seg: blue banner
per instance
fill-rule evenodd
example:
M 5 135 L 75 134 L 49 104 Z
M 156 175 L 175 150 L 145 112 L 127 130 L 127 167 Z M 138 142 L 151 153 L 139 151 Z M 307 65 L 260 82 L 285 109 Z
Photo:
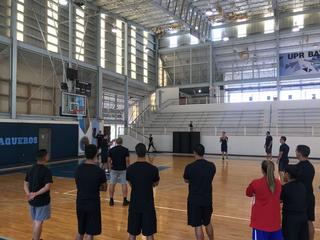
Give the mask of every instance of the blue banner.
M 284 54 L 280 54 L 279 58 L 280 62 L 280 76 L 304 75 L 320 73 L 320 51 L 314 50 L 316 51 L 298 52 L 288 53 Z

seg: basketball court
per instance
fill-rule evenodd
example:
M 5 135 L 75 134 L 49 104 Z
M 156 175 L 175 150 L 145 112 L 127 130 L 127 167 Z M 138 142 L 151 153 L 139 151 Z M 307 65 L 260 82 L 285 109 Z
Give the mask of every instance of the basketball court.
M 217 173 L 215 177 L 213 186 L 214 192 L 214 209 L 213 220 L 215 231 L 215 239 L 220 240 L 233 239 L 237 240 L 250 239 L 251 233 L 249 222 L 251 207 L 251 199 L 245 196 L 245 189 L 251 180 L 261 175 L 260 166 L 261 158 L 241 158 L 233 157 L 227 162 L 223 163 L 220 158 L 210 156 L 206 159 L 214 162 L 217 167 Z M 155 200 L 158 222 L 158 233 L 155 239 L 164 240 L 169 239 L 178 240 L 193 239 L 193 229 L 187 226 L 186 204 L 187 194 L 187 187 L 182 178 L 185 165 L 193 161 L 192 157 L 182 156 L 174 156 L 167 154 L 158 154 L 149 158 L 152 163 L 160 169 L 160 184 L 155 190 Z M 72 239 L 77 231 L 77 225 L 75 207 L 76 190 L 72 173 L 78 162 L 73 162 L 50 167 L 55 175 L 52 193 L 52 219 L 45 223 L 43 239 Z M 25 175 L 21 172 L 17 173 L 4 174 L 0 175 L 0 186 L 3 191 L 0 204 L 2 213 L 0 217 L 0 233 L 10 239 L 29 239 L 31 222 L 24 194 L 20 189 Z M 119 185 L 116 191 L 114 208 L 108 205 L 106 193 L 102 193 L 102 218 L 103 234 L 96 239 L 117 239 L 121 240 L 127 238 L 127 207 L 122 206 Z M 317 198 L 316 219 L 319 219 L 320 208 L 318 194 L 318 186 L 314 186 Z M 316 240 L 320 239 L 320 225 L 316 221 Z M 315 162 L 316 171 L 320 171 L 320 164 Z M 320 182 L 319 175 L 314 180 L 315 184 Z

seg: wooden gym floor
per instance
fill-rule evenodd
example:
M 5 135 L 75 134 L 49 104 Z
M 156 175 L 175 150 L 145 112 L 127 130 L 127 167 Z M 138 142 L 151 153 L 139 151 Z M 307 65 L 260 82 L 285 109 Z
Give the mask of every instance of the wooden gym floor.
M 260 165 L 261 159 L 241 159 L 234 157 L 226 164 L 216 157 L 208 157 L 209 160 L 214 161 L 217 167 L 217 172 L 214 182 L 214 211 L 213 220 L 215 231 L 215 240 L 238 240 L 251 239 L 251 230 L 248 226 L 252 199 L 245 197 L 245 188 L 251 180 L 260 176 Z M 194 239 L 193 229 L 187 225 L 186 214 L 187 187 L 182 178 L 184 167 L 194 159 L 185 156 L 155 155 L 149 159 L 155 165 L 163 169 L 160 173 L 161 180 L 159 185 L 155 190 L 155 196 L 158 224 L 158 233 L 155 239 L 162 240 L 189 240 Z M 28 206 L 23 193 L 24 173 L 14 173 L 0 176 L 0 236 L 18 240 L 31 239 L 31 221 L 29 215 Z M 52 200 L 52 218 L 45 223 L 42 237 L 46 240 L 53 240 L 74 239 L 77 229 L 75 209 L 75 199 L 76 195 L 75 184 L 73 178 L 54 177 L 54 184 L 51 192 Z M 127 221 L 127 208 L 122 206 L 118 201 L 114 207 L 110 207 L 105 200 L 106 194 L 102 192 L 102 223 L 103 227 L 102 234 L 96 239 L 111 240 L 122 240 L 127 239 L 126 227 Z M 316 240 L 320 240 L 320 200 L 319 195 L 320 173 L 320 164 L 315 161 L 316 175 L 314 183 L 317 204 L 316 211 Z M 122 200 L 121 188 L 117 185 L 115 199 Z M 132 161 L 136 160 L 132 156 Z M 146 239 L 140 237 L 137 239 Z

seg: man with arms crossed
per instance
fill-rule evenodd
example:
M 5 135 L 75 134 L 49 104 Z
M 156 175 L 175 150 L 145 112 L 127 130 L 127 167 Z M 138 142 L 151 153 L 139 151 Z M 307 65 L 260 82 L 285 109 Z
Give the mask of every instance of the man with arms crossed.
M 284 175 L 285 169 L 288 165 L 289 164 L 289 160 L 288 156 L 290 148 L 289 147 L 286 143 L 286 139 L 287 140 L 285 136 L 281 136 L 280 140 L 281 146 L 280 145 L 278 160 L 277 159 L 278 168 L 281 184 L 284 184 Z
M 313 190 L 313 180 L 315 175 L 315 171 L 314 167 L 308 159 L 310 154 L 310 149 L 308 146 L 304 145 L 298 145 L 296 149 L 296 156 L 299 161 L 300 162 L 296 165 L 298 170 L 298 174 L 297 181 L 298 181 L 304 184 L 306 190 L 307 208 L 308 227 L 309 229 L 309 240 L 314 240 L 314 237 L 315 231 L 313 223 L 315 220 L 315 198 Z
M 51 184 L 53 183 L 51 171 L 45 166 L 49 159 L 48 152 L 44 149 L 40 149 L 37 154 L 37 163 L 27 172 L 24 183 L 24 190 L 27 196 L 30 206 L 30 211 L 33 223 L 33 240 L 40 240 L 42 229 L 43 222 L 51 217 L 50 192 Z
M 126 170 L 129 165 L 130 165 L 129 154 L 129 150 L 126 148 L 122 146 L 123 142 L 122 138 L 119 137 L 116 141 L 116 146 L 112 148 L 109 150 L 108 165 L 108 169 L 110 173 L 110 188 L 109 186 L 110 203 L 109 201 L 110 206 L 114 206 L 114 201 L 113 196 L 114 198 L 115 185 L 119 182 L 122 186 L 123 200 L 123 206 L 125 206 L 129 205 L 129 201 L 127 199 L 127 193 Z
M 143 235 L 147 237 L 147 240 L 152 240 L 154 239 L 153 235 L 157 232 L 157 222 L 155 209 L 154 202 L 153 192 L 153 188 L 159 184 L 160 177 L 158 168 L 146 161 L 146 156 L 147 150 L 145 144 L 139 143 L 135 148 L 137 156 L 137 162 L 136 162 L 128 167 L 127 172 L 126 178 L 130 184 L 131 188 L 132 188 L 130 201 L 128 219 L 128 226 L 129 240 L 135 240 L 136 236 L 140 235 L 141 230 Z
M 101 218 L 100 195 L 100 190 L 105 192 L 107 188 L 106 177 L 105 172 L 98 165 L 98 150 L 96 145 L 90 144 L 85 147 L 85 154 L 86 158 L 85 162 L 78 166 L 75 173 L 75 180 L 77 187 L 77 195 L 76 206 L 78 225 L 78 233 L 75 240 L 83 240 L 85 235 L 87 235 L 86 239 L 90 240 L 94 239 L 94 236 L 101 234 Z
M 189 225 L 195 228 L 195 234 L 197 240 L 204 240 L 204 235 L 202 225 L 205 226 L 206 232 L 208 236 L 209 240 L 214 240 L 214 232 L 213 227 L 211 223 L 211 218 L 213 210 L 212 205 L 212 182 L 216 172 L 216 168 L 214 163 L 208 161 L 203 158 L 205 151 L 205 149 L 203 145 L 200 144 L 195 146 L 193 150 L 194 154 L 195 161 L 190 164 L 186 166 L 184 173 L 184 178 L 185 182 L 189 184 L 188 207 L 188 225 Z

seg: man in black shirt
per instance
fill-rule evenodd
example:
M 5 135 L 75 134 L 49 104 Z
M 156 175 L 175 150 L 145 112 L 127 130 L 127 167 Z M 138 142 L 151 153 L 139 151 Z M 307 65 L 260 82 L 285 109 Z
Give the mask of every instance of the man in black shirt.
M 281 146 L 280 147 L 278 159 L 277 161 L 279 174 L 281 182 L 282 183 L 284 183 L 284 171 L 286 167 L 289 163 L 289 159 L 288 157 L 289 151 L 289 147 L 286 143 L 286 137 L 284 136 L 283 135 L 280 139 Z
M 101 146 L 104 136 L 100 130 L 99 132 L 95 137 L 97 140 L 97 146 L 99 150 L 101 148 Z
M 266 136 L 265 144 L 264 146 L 267 156 L 267 160 L 272 160 L 272 151 L 273 139 L 270 133 L 270 131 L 267 131 Z
M 298 168 L 294 165 L 288 165 L 285 170 L 284 179 L 286 183 L 282 188 L 281 195 L 281 199 L 283 203 L 282 214 L 282 229 L 283 235 L 285 240 L 308 240 L 309 236 L 308 231 L 307 208 L 306 191 L 305 187 L 302 183 L 297 181 L 298 173 Z
M 190 132 L 193 132 L 193 123 L 194 122 L 190 121 L 189 126 Z
M 51 217 L 50 194 L 50 190 L 52 182 L 53 183 L 51 171 L 45 166 L 49 159 L 48 152 L 44 149 L 40 149 L 37 154 L 37 163 L 27 172 L 24 183 L 24 190 L 27 196 L 30 206 L 30 211 L 33 223 L 33 240 L 40 240 L 42 229 L 43 222 Z
M 85 146 L 85 152 L 86 160 L 83 164 L 79 165 L 75 172 L 75 180 L 77 188 L 77 195 L 76 206 L 78 225 L 78 233 L 75 240 L 83 240 L 85 235 L 87 235 L 87 239 L 93 239 L 95 235 L 101 234 L 101 219 L 100 196 L 100 191 L 107 191 L 106 177 L 105 173 L 102 169 L 98 167 L 98 156 L 97 158 L 98 151 L 96 146 L 92 144 Z
M 154 204 L 153 187 L 157 186 L 160 180 L 158 168 L 146 161 L 146 154 L 147 150 L 145 144 L 140 143 L 135 147 L 138 161 L 128 167 L 127 172 L 126 178 L 130 185 L 132 190 L 131 191 L 128 219 L 128 226 L 129 240 L 135 240 L 136 236 L 140 235 L 141 230 L 143 235 L 147 237 L 147 240 L 152 240 L 154 239 L 153 235 L 157 232 L 157 222 L 155 208 Z
M 108 169 L 110 172 L 110 185 L 109 189 L 110 199 L 109 205 L 112 206 L 114 205 L 114 201 L 113 196 L 114 198 L 115 185 L 118 183 L 122 185 L 123 201 L 123 206 L 125 206 L 129 205 L 129 201 L 127 199 L 127 193 L 126 170 L 129 165 L 130 165 L 129 154 L 129 150 L 126 148 L 122 146 L 123 142 L 122 138 L 119 137 L 116 141 L 116 146 L 112 148 L 109 150 L 108 163 Z
M 147 150 L 149 153 L 151 146 L 153 149 L 153 151 L 157 151 L 154 145 L 152 134 L 150 134 L 149 137 L 149 141 L 148 150 Z
M 307 215 L 308 219 L 309 235 L 309 240 L 314 240 L 314 231 L 315 231 L 313 223 L 315 220 L 315 198 L 313 190 L 313 180 L 315 175 L 315 171 L 314 166 L 309 162 L 308 158 L 310 154 L 310 149 L 308 146 L 304 145 L 298 145 L 296 149 L 296 156 L 299 161 L 300 162 L 296 165 L 298 169 L 298 175 L 297 180 L 302 183 L 303 183 L 306 189 L 307 197 Z
M 205 149 L 203 145 L 200 144 L 195 146 L 193 150 L 194 152 L 195 161 L 192 163 L 186 166 L 184 173 L 184 178 L 185 182 L 189 184 L 188 207 L 188 224 L 195 228 L 196 239 L 204 239 L 204 236 L 202 226 L 203 224 L 205 226 L 206 230 L 209 240 L 213 240 L 214 234 L 213 227 L 211 223 L 211 218 L 213 210 L 212 205 L 212 182 L 216 172 L 216 168 L 214 163 L 208 161 L 203 158 L 205 151 Z

